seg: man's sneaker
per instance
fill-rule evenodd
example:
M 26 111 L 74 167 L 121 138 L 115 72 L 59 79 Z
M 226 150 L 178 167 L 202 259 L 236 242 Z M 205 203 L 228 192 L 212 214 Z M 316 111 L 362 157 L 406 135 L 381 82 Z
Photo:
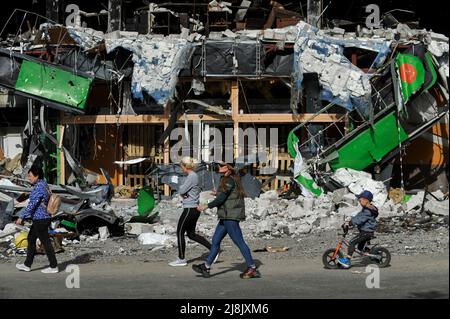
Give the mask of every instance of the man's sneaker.
M 248 267 L 246 271 L 240 274 L 240 278 L 244 279 L 259 278 L 261 277 L 261 275 L 257 269 L 258 268 Z
M 30 272 L 31 270 L 31 268 L 26 266 L 27 265 L 21 264 L 16 264 L 16 268 L 21 271 Z
M 351 264 L 350 259 L 346 258 L 338 258 L 337 260 L 339 264 L 343 266 L 343 267 L 347 269 L 351 267 Z
M 169 263 L 170 266 L 174 267 L 183 266 L 187 266 L 187 261 L 184 259 L 177 258 L 175 261 Z
M 43 273 L 48 274 L 58 273 L 59 271 L 58 267 L 52 268 L 53 267 L 48 267 L 40 271 Z
M 203 263 L 204 264 L 193 265 L 192 268 L 195 272 L 202 274 L 203 277 L 205 278 L 209 278 L 210 276 L 210 269 L 206 267 L 207 266 Z

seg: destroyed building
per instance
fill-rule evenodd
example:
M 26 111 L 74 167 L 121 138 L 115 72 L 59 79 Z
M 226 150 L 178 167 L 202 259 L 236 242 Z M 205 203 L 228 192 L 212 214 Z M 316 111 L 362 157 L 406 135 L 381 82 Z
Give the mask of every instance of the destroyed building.
M 337 173 L 348 170 L 368 173 L 372 181 L 383 184 L 381 206 L 386 203 L 389 190 L 398 188 L 405 192 L 419 190 L 448 193 L 448 37 L 416 19 L 414 12 L 385 8 L 377 26 L 367 27 L 364 8 L 354 9 L 356 16 L 339 19 L 337 5 L 324 1 L 275 1 L 247 0 L 180 2 L 108 0 L 93 4 L 49 0 L 33 3 L 33 12 L 30 7 L 13 9 L 1 30 L 0 61 L 0 92 L 1 133 L 0 156 L 2 204 L 8 211 L 19 193 L 28 189 L 24 173 L 37 160 L 43 165 L 47 178 L 76 210 L 84 209 L 87 217 L 97 216 L 99 227 L 106 225 L 119 234 L 121 221 L 111 216 L 108 202 L 114 194 L 128 197 L 141 188 L 151 186 L 158 198 L 175 194 L 183 175 L 171 160 L 170 151 L 179 140 L 170 139 L 173 129 L 179 128 L 190 155 L 202 161 L 204 189 L 212 189 L 215 179 L 209 164 L 214 161 L 212 132 L 220 132 L 225 139 L 219 143 L 236 159 L 244 158 L 242 168 L 256 198 L 261 191 L 276 190 L 286 198 L 327 196 L 344 187 L 351 188 L 349 180 Z M 276 129 L 276 149 L 269 148 L 270 130 L 253 145 L 248 129 Z M 298 218 L 309 218 L 302 199 L 295 204 L 285 203 Z M 270 219 L 255 232 L 264 233 L 274 228 Z M 280 232 L 296 233 L 288 223 L 276 227 Z M 316 217 L 302 228 L 307 232 L 321 220 Z M 79 223 L 82 231 L 82 217 L 67 218 L 66 223 Z M 334 208 L 323 208 L 322 213 L 329 217 Z M 255 208 L 256 220 L 267 214 Z M 226 130 L 232 130 L 231 139 L 226 139 Z M 267 170 L 275 159 L 275 171 Z M 316 204 L 320 207 L 332 199 Z

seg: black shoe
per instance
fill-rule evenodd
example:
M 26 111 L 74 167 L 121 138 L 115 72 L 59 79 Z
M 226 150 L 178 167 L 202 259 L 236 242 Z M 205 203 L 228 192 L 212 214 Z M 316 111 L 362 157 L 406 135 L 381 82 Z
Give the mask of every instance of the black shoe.
M 205 278 L 209 278 L 210 276 L 210 269 L 208 269 L 204 263 L 203 264 L 193 265 L 192 268 L 195 272 L 202 274 L 203 277 Z

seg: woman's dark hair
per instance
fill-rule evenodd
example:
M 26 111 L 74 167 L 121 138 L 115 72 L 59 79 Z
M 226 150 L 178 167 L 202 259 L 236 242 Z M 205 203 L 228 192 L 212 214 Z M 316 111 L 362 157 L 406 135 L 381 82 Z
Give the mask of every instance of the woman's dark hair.
M 246 195 L 241 181 L 240 174 L 236 172 L 232 166 L 228 164 L 225 165 L 229 167 L 228 168 L 230 173 L 222 178 L 220 185 L 224 192 L 228 192 L 226 185 L 228 178 L 232 178 L 235 184 L 236 190 L 237 190 L 240 197 L 240 198 L 244 198 Z
M 29 174 L 30 172 L 35 176 L 36 176 L 41 179 L 45 176 L 44 175 L 42 168 L 40 166 L 32 165 L 28 172 Z

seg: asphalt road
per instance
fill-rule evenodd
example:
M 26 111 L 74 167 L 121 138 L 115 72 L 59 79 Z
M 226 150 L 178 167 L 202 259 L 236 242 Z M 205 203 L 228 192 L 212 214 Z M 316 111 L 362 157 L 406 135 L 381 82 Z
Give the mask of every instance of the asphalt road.
M 370 289 L 366 287 L 367 274 L 365 265 L 357 265 L 349 270 L 327 270 L 323 268 L 320 257 L 312 259 L 301 258 L 295 259 L 270 259 L 271 254 L 262 255 L 258 261 L 263 278 L 248 280 L 241 280 L 238 275 L 244 267 L 240 260 L 234 263 L 224 258 L 217 263 L 209 279 L 202 278 L 192 271 L 191 266 L 171 268 L 165 262 L 157 261 L 140 262 L 124 259 L 112 264 L 96 261 L 79 259 L 75 261 L 80 269 L 79 288 L 66 288 L 66 282 L 76 285 L 73 274 L 65 271 L 70 261 L 61 264 L 62 271 L 57 274 L 43 274 L 39 271 L 47 264 L 44 256 L 39 256 L 33 266 L 33 271 L 26 273 L 17 271 L 12 263 L 0 263 L 0 298 L 34 298 L 38 292 L 40 298 L 229 298 L 249 298 L 253 299 L 270 298 L 435 298 L 449 298 L 449 252 L 432 255 L 406 256 L 392 256 L 392 266 L 380 270 L 380 287 Z

